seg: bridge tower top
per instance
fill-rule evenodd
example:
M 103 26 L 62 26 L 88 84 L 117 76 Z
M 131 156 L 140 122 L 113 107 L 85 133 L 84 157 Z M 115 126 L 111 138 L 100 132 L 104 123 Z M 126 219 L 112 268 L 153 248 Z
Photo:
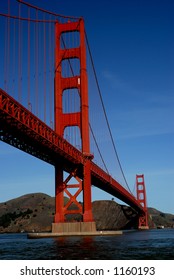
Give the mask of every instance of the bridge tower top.
M 86 55 L 85 36 L 84 21 L 81 17 L 78 21 L 72 22 L 62 23 L 56 22 L 55 27 L 56 38 L 55 39 L 56 44 L 55 49 L 55 131 L 63 137 L 65 128 L 70 127 L 77 127 L 80 129 L 81 143 L 81 150 L 84 155 L 90 155 L 89 125 L 89 115 L 88 111 L 89 107 L 88 102 L 88 86 L 86 64 Z M 67 92 L 70 94 L 75 90 L 77 95 L 79 95 L 80 101 L 79 111 L 72 112 L 70 107 L 69 112 L 63 112 L 63 97 L 66 90 L 70 90 Z M 65 36 L 71 33 L 78 33 L 79 37 L 79 44 L 80 45 L 76 46 L 77 43 L 73 45 L 68 46 L 68 41 L 64 41 Z M 70 69 L 68 73 L 64 73 L 64 65 Z M 78 62 L 75 67 L 73 63 L 73 60 Z M 77 67 L 80 69 L 75 69 Z

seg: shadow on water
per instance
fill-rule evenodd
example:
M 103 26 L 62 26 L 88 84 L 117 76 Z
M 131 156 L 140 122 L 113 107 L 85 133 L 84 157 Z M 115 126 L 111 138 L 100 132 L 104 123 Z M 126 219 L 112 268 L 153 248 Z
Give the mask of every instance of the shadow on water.
M 161 230 L 131 231 L 126 231 L 123 235 L 111 236 L 97 236 L 89 237 L 91 236 L 81 237 L 67 237 L 36 239 L 27 239 L 27 234 L 0 234 L 0 259 L 46 259 L 50 260 L 59 259 L 65 260 L 70 259 L 118 259 L 122 260 L 135 259 L 174 259 L 174 229 L 163 229 Z

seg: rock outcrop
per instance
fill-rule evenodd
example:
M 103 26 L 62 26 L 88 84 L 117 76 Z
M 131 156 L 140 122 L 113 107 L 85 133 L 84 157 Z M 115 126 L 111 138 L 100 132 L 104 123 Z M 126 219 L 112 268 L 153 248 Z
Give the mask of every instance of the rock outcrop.
M 98 230 L 116 230 L 129 228 L 134 227 L 137 223 L 137 216 L 135 212 L 130 207 L 122 205 L 117 204 L 115 201 L 110 201 L 104 200 L 102 201 L 94 201 L 92 207 L 93 211 L 94 219 L 96 222 L 96 226 Z

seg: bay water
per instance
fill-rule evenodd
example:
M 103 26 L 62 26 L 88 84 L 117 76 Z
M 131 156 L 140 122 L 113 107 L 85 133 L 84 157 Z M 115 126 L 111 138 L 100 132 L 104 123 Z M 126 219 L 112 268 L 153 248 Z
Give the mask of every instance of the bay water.
M 145 259 L 152 260 L 174 260 L 174 229 L 152 229 L 154 230 L 130 231 L 125 231 L 122 235 L 112 236 L 87 236 L 79 237 L 81 236 L 34 239 L 28 239 L 26 233 L 12 234 L 0 234 L 0 259 L 3 260 L 73 260 L 77 259 L 82 260 L 91 260 L 95 259 L 110 260 L 141 260 Z

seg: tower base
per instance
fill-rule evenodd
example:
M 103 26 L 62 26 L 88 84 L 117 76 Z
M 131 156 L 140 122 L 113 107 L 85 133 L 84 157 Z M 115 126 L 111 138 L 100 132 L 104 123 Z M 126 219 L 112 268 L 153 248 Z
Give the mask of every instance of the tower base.
M 64 223 L 52 223 L 52 233 L 73 233 L 78 232 L 76 233 L 85 232 L 96 232 L 96 223 L 94 222 L 68 222 Z
M 138 229 L 143 230 L 148 230 L 149 228 L 149 226 L 139 226 Z

